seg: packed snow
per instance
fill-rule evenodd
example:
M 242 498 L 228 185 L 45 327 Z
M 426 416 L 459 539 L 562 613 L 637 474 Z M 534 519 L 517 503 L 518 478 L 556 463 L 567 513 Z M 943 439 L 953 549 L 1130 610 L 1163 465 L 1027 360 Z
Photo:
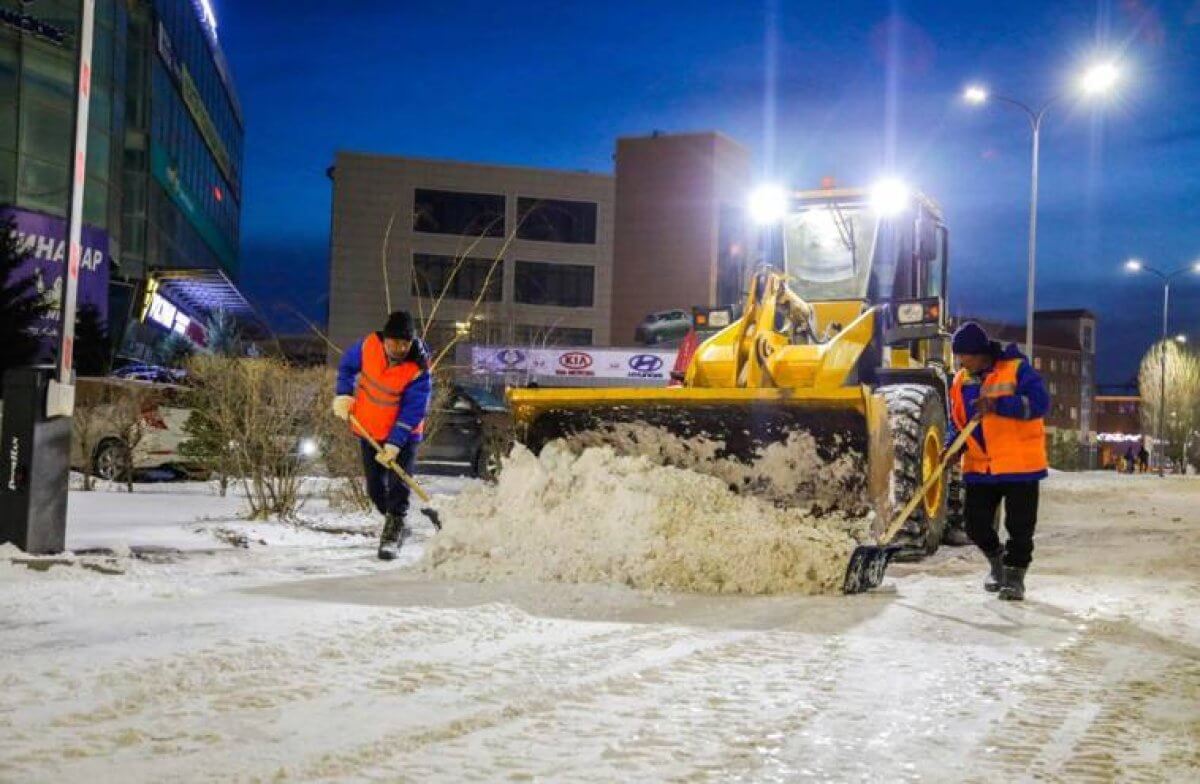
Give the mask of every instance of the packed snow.
M 868 532 L 869 520 L 829 515 L 814 516 L 799 508 L 780 508 L 756 496 L 731 493 L 727 481 L 640 457 L 621 456 L 609 447 L 591 447 L 577 454 L 555 441 L 536 456 L 519 445 L 507 459 L 496 486 L 480 484 L 466 490 L 441 510 L 445 529 L 434 539 L 423 562 L 434 575 L 461 580 L 524 580 L 582 582 L 614 582 L 636 588 L 707 593 L 832 593 L 840 589 L 852 549 Z
M 884 588 L 861 596 L 708 596 L 607 584 L 545 583 L 523 578 L 464 583 L 431 575 L 420 564 L 433 530 L 414 512 L 414 537 L 393 565 L 374 560 L 376 520 L 339 514 L 314 497 L 293 523 L 245 523 L 238 498 L 219 499 L 207 485 L 185 483 L 71 494 L 68 544 L 77 551 L 106 546 L 112 553 L 29 559 L 6 547 L 0 563 L 0 781 L 259 781 L 408 780 L 430 782 L 517 780 L 858 781 L 1188 781 L 1200 778 L 1200 583 L 1197 579 L 1200 479 L 1057 473 L 1043 486 L 1042 519 L 1025 603 L 1002 603 L 980 589 L 984 562 L 971 548 L 945 549 L 922 563 L 892 565 Z M 469 498 L 496 500 L 472 482 L 426 478 L 443 508 Z

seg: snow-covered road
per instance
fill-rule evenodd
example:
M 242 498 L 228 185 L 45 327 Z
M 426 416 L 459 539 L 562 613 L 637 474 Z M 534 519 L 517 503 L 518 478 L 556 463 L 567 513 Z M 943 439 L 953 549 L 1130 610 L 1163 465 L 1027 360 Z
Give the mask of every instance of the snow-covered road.
M 1043 488 L 1043 519 L 1026 603 L 1004 604 L 978 589 L 982 560 L 968 549 L 945 550 L 922 564 L 894 566 L 884 590 L 856 597 L 708 597 L 655 595 L 613 586 L 461 584 L 427 580 L 409 568 L 427 529 L 398 568 L 373 561 L 369 538 L 267 524 L 249 525 L 251 548 L 225 548 L 209 529 L 235 527 L 236 504 L 203 503 L 209 521 L 196 525 L 196 504 L 148 489 L 122 499 L 132 518 L 148 526 L 150 504 L 174 514 L 152 535 L 159 544 L 181 531 L 204 548 L 177 561 L 97 560 L 122 575 L 63 565 L 38 573 L 0 559 L 0 781 L 386 780 L 415 781 L 829 781 L 1196 780 L 1200 775 L 1200 545 L 1200 479 L 1056 474 Z M 102 494 L 72 498 L 73 516 L 114 501 Z M 109 544 L 138 532 L 115 533 L 94 522 L 93 538 Z M 85 520 L 72 518 L 73 546 L 82 546 Z

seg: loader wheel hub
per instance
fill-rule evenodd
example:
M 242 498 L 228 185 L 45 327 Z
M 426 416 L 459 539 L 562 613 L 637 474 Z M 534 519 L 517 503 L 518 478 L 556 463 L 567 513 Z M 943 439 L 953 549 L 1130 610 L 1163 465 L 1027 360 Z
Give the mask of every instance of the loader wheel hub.
M 929 427 L 923 440 L 921 456 L 921 482 L 924 483 L 936 470 L 942 447 L 942 437 L 937 427 Z M 924 497 L 923 503 L 927 518 L 932 518 L 938 514 L 943 491 L 944 478 L 939 478 L 931 487 Z

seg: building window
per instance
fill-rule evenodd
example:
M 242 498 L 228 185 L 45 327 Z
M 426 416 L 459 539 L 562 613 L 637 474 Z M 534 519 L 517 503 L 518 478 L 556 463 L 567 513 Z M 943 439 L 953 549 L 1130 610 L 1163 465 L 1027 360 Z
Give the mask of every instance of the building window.
M 1057 386 L 1056 382 L 1051 381 L 1049 384 L 1049 390 L 1051 394 L 1057 394 Z
M 1072 421 L 1078 421 L 1078 411 L 1076 407 L 1072 406 L 1070 409 L 1070 417 Z
M 505 235 L 504 217 L 505 201 L 503 195 L 467 193 L 422 189 L 415 189 L 414 197 L 413 230 L 419 232 L 468 236 L 501 237 Z
M 596 243 L 597 203 L 583 202 L 519 197 L 518 202 L 518 222 L 517 239 L 578 244 L 592 244 Z
M 514 339 L 517 345 L 534 347 L 551 346 L 592 346 L 592 330 L 587 328 L 568 327 L 544 325 L 516 324 L 514 331 Z
M 1085 352 L 1091 353 L 1093 350 L 1093 338 L 1094 330 L 1093 326 L 1085 324 L 1082 328 L 1082 347 Z
M 1050 372 L 1057 372 L 1058 368 L 1058 361 L 1054 358 L 1050 358 Z
M 589 265 L 560 264 L 517 261 L 515 273 L 515 301 L 524 304 L 561 306 L 566 307 L 591 307 L 594 303 L 594 268 Z
M 413 254 L 413 267 L 412 294 L 429 302 L 436 300 L 444 290 L 446 298 L 473 301 L 479 298 L 486 282 L 488 289 L 487 294 L 482 301 L 496 302 L 501 300 L 503 273 L 503 263 L 484 258 L 467 258 L 460 260 L 452 256 L 424 254 Z
M 1033 361 L 1035 370 L 1041 371 L 1042 367 L 1042 361 L 1041 357 L 1035 357 Z

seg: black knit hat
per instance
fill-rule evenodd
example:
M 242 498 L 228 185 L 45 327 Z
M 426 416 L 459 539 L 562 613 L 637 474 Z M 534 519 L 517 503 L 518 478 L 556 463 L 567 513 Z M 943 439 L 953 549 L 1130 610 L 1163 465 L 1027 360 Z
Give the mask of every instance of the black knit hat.
M 952 353 L 959 355 L 980 355 L 990 353 L 989 339 L 983 328 L 975 322 L 966 322 L 955 332 L 952 338 Z
M 415 336 L 413 320 L 408 311 L 396 311 L 390 314 L 382 331 L 383 337 L 388 338 L 407 340 L 412 340 Z

